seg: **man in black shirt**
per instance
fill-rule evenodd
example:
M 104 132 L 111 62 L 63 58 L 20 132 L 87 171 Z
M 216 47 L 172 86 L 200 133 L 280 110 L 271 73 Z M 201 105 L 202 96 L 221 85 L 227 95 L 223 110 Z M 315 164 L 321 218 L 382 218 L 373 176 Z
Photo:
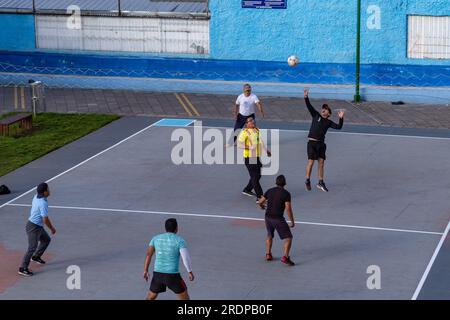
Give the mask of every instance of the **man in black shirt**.
M 295 222 L 292 210 L 290 193 L 284 189 L 286 182 L 284 175 L 281 175 L 276 178 L 276 187 L 270 189 L 259 199 L 259 205 L 263 208 L 266 201 L 268 202 L 265 217 L 265 223 L 268 234 L 266 240 L 266 260 L 269 261 L 273 260 L 271 252 L 274 233 L 275 229 L 283 241 L 284 239 L 284 255 L 281 260 L 284 263 L 290 266 L 296 265 L 290 258 L 289 254 L 293 237 L 288 225 L 284 217 L 284 211 L 287 209 L 288 216 L 291 222 L 289 227 L 294 228 Z
M 305 183 L 307 191 L 311 191 L 311 185 L 310 178 L 315 159 L 318 161 L 318 171 L 319 181 L 316 187 L 325 192 L 329 192 L 323 180 L 324 178 L 324 162 L 326 159 L 326 145 L 324 141 L 327 131 L 330 127 L 339 130 L 343 127 L 344 117 L 344 112 L 342 111 L 338 112 L 339 120 L 339 124 L 334 123 L 333 121 L 329 120 L 332 112 L 330 108 L 327 104 L 323 104 L 320 114 L 311 104 L 308 95 L 308 89 L 304 89 L 304 93 L 305 103 L 312 117 L 312 121 L 308 137 L 309 141 L 307 146 L 308 158 L 308 163 L 306 169 L 306 179 Z

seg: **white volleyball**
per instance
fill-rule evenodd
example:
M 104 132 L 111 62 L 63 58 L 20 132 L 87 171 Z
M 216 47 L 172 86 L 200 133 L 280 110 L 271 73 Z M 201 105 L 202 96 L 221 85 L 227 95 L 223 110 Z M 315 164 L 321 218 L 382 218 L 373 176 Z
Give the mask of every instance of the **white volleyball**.
M 287 61 L 289 65 L 289 66 L 294 67 L 299 63 L 299 60 L 297 56 L 293 55 L 289 56 Z

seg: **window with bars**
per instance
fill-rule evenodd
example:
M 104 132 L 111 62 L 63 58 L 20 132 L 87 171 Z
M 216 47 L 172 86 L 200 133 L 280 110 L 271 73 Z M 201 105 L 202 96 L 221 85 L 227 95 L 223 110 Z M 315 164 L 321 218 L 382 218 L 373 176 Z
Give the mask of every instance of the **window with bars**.
M 425 59 L 450 59 L 450 16 L 422 16 L 410 15 L 408 18 L 408 49 L 407 54 L 408 58 Z

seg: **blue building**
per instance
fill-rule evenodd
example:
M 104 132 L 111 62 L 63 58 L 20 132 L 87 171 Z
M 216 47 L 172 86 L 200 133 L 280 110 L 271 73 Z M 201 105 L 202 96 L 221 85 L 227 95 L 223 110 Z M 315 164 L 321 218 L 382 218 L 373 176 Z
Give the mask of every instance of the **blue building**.
M 172 2 L 139 0 L 107 0 L 100 2 L 92 0 L 62 0 L 58 1 L 30 0 L 0 0 L 0 80 L 2 84 L 15 84 L 25 82 L 31 75 L 51 86 L 64 86 L 197 92 L 234 93 L 240 91 L 242 82 L 252 82 L 259 94 L 276 95 L 300 95 L 304 86 L 310 87 L 313 95 L 323 97 L 352 99 L 354 95 L 357 27 L 357 1 L 331 0 L 326 1 L 310 0 L 251 1 L 247 0 L 193 0 Z M 361 94 L 364 99 L 371 100 L 450 103 L 450 0 L 361 0 Z M 286 64 L 288 55 L 297 55 L 301 63 L 293 69 Z M 264 7 L 266 2 L 276 5 Z

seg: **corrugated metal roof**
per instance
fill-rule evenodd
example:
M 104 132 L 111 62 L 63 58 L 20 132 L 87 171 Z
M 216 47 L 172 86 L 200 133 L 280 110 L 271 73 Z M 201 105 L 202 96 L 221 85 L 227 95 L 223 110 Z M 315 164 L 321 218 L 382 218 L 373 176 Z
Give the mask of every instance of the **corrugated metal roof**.
M 118 0 L 35 0 L 35 5 L 37 10 L 55 10 L 59 11 L 66 10 L 69 6 L 74 5 L 78 6 L 81 10 L 92 11 L 110 11 L 117 10 L 118 6 Z
M 157 1 L 145 0 L 121 0 L 121 10 L 134 12 L 138 11 L 149 12 L 165 12 L 188 13 L 207 13 L 206 0 L 189 0 L 167 1 L 155 0 Z M 63 11 L 65 12 L 70 5 L 77 5 L 82 11 L 101 12 L 118 11 L 118 0 L 35 0 L 35 6 L 37 11 Z M 20 10 L 27 9 L 31 10 L 33 7 L 33 0 L 0 0 L 0 10 L 4 9 L 11 10 Z
M 138 0 L 121 0 L 122 6 L 122 10 L 131 11 L 139 11 L 162 12 L 191 12 L 202 13 L 206 12 L 206 1 L 160 1 Z
M 5 9 L 32 9 L 32 0 L 0 0 L 0 8 Z

